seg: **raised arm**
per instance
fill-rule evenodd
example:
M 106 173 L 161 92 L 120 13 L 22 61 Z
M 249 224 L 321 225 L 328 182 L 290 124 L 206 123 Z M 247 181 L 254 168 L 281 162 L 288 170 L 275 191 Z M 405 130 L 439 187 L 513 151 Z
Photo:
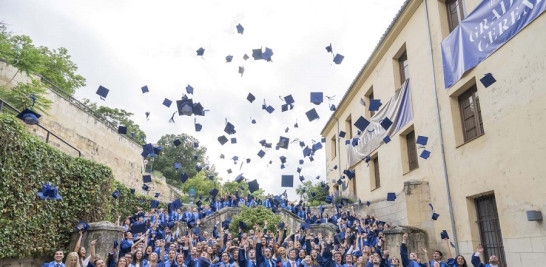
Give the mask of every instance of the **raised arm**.
M 425 257 L 425 267 L 427 264 L 431 264 L 430 263 L 428 255 L 428 252 L 426 248 L 421 249 L 423 250 Z
M 80 230 L 79 232 L 79 236 L 76 244 L 74 248 L 74 252 L 78 253 L 78 251 L 80 248 L 81 242 L 83 231 L 84 230 Z
M 90 244 L 90 248 L 91 254 L 89 262 L 93 263 L 95 258 L 96 253 L 95 252 L 96 239 L 94 240 L 92 240 Z
M 447 253 L 448 259 L 449 259 L 453 258 L 452 253 L 450 248 L 449 239 L 445 238 L 447 239 L 444 239 L 446 246 Z
M 408 255 L 407 244 L 408 234 L 406 233 L 404 233 L 402 242 L 400 246 L 400 253 L 403 266 L 405 267 L 409 266 L 409 260 Z
M 482 245 L 480 244 L 477 249 L 476 253 L 473 255 L 472 256 L 471 261 L 474 267 L 482 267 L 485 265 L 481 262 L 480 255 L 482 252 L 483 254 L 484 249 Z

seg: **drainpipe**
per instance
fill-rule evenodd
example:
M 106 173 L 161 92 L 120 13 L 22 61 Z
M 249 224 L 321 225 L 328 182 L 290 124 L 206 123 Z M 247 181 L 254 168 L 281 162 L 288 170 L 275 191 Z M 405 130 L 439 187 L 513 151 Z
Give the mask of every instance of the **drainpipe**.
M 339 134 L 339 122 L 338 118 L 334 117 L 334 120 L 335 118 L 337 124 L 336 143 L 336 150 L 338 161 L 338 178 L 341 177 L 341 168 L 340 151 L 340 144 L 339 139 L 340 141 Z M 339 184 L 338 186 L 338 191 L 341 195 L 341 190 L 339 190 Z
M 443 167 L 444 178 L 446 187 L 448 201 L 448 205 L 450 217 L 452 232 L 453 240 L 455 245 L 455 249 L 456 255 L 459 255 L 459 251 L 458 246 L 456 230 L 453 211 L 450 189 L 445 156 L 444 143 L 443 136 L 443 132 L 441 124 L 441 119 L 439 109 L 439 103 L 436 88 L 436 84 L 435 69 L 433 57 L 433 53 L 431 37 L 430 26 L 428 11 L 427 1 L 423 0 L 424 5 L 425 9 L 425 13 L 427 24 L 427 29 L 428 37 L 430 52 L 430 58 L 432 69 L 432 82 L 436 108 L 436 114 L 438 118 L 437 123 L 440 140 L 441 148 L 441 152 Z

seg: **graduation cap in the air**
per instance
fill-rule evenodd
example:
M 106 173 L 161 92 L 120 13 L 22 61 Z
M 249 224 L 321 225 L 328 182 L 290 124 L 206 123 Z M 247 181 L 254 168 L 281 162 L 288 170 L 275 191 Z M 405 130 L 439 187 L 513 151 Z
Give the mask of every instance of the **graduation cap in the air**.
M 24 121 L 26 124 L 31 125 L 35 125 L 39 123 L 39 119 L 41 116 L 41 115 L 29 109 L 25 109 L 17 115 L 17 119 L 18 118 Z
M 135 189 L 133 188 L 131 188 L 130 191 L 131 194 L 134 194 L 135 193 Z
M 277 145 L 279 148 L 288 149 L 290 139 L 286 137 L 280 136 L 279 139 L 279 141 Z
M 486 88 L 490 86 L 491 85 L 496 82 L 496 80 L 491 73 L 486 73 L 480 80 L 484 87 Z
M 431 207 L 432 211 L 433 212 L 431 217 L 433 221 L 434 220 L 437 220 L 439 216 L 439 214 L 435 213 L 433 206 L 430 202 L 429 205 Z
M 341 64 L 344 58 L 344 56 L 340 54 L 336 54 L 333 60 L 335 64 Z
M 338 135 L 339 135 L 340 138 L 344 138 L 346 135 L 347 134 L 343 131 L 340 131 Z
M 262 58 L 269 62 L 271 61 L 271 58 L 274 53 L 273 53 L 272 49 L 271 49 L 267 47 L 266 47 L 264 52 L 262 54 Z
M 369 121 L 364 118 L 365 117 L 360 116 L 354 124 L 354 126 L 358 128 L 360 131 L 364 131 L 364 130 L 370 123 Z
M 243 228 L 243 230 L 247 228 L 247 226 L 245 222 L 243 221 L 239 221 L 239 225 L 238 225 L 242 230 Z
M 58 187 L 56 187 L 49 183 L 45 183 L 47 184 L 42 185 L 42 189 L 40 193 L 39 191 L 37 194 L 41 199 L 49 199 L 62 200 L 62 198 L 58 193 Z
M 256 179 L 250 182 L 248 182 L 248 188 L 251 194 L 252 193 L 256 191 L 259 190 L 259 185 Z
M 172 103 L 172 101 L 167 98 L 165 98 L 162 104 L 167 107 L 170 107 Z
M 181 198 L 179 198 L 175 199 L 173 202 L 169 203 L 171 204 L 171 208 L 174 210 L 176 210 L 182 207 L 183 205 L 180 199 Z
M 189 229 L 193 228 L 197 225 L 195 221 L 193 220 L 191 220 L 187 222 L 187 226 Z
M 261 158 L 263 158 L 265 156 L 265 152 L 262 150 L 260 150 L 257 155 Z
M 327 195 L 329 196 L 326 196 L 325 201 L 326 203 L 331 204 L 333 200 L 333 197 L 331 195 Z
M 391 140 L 391 139 L 388 135 L 383 138 L 383 142 L 386 144 L 390 142 Z
M 117 190 L 116 190 L 112 193 L 112 197 L 115 199 L 118 199 L 121 195 L 121 193 Z
M 381 99 L 370 99 L 369 111 L 378 111 L 380 106 L 382 105 L 382 104 L 380 100 Z
M 217 190 L 219 189 L 214 188 L 210 190 L 209 193 L 214 199 L 217 195 L 219 191 Z
M 149 186 L 145 184 L 144 185 L 143 183 L 142 188 L 144 191 L 148 191 L 149 190 Z
M 232 55 L 228 55 L 227 57 L 226 55 L 226 62 L 228 63 L 232 61 L 233 57 Z
M 420 157 L 424 159 L 428 159 L 430 156 L 431 152 L 427 150 L 423 150 L 420 155 Z
M 173 142 L 175 146 L 179 146 L 181 143 L 181 142 L 177 137 L 176 140 L 175 138 Z
M 190 85 L 188 84 L 186 88 L 186 92 L 189 94 L 193 94 L 194 88 Z
M 75 226 L 75 230 L 78 231 L 85 231 L 89 229 L 90 227 L 85 221 L 81 221 Z
M 247 95 L 247 99 L 250 103 L 254 103 L 252 102 L 256 99 L 255 97 L 252 93 L 250 93 Z
M 281 187 L 293 187 L 293 175 L 282 175 Z
M 184 98 L 180 100 L 178 100 L 176 101 L 178 114 L 181 116 L 183 115 L 190 116 L 192 115 L 194 111 L 193 110 L 194 105 L 192 99 Z
M 381 119 L 380 125 L 386 130 L 388 130 L 388 129 L 393 123 L 389 118 L 385 117 L 382 121 Z
M 239 34 L 243 34 L 244 30 L 244 27 L 239 23 L 236 27 L 237 31 Z
M 416 144 L 418 144 L 422 146 L 426 146 L 428 141 L 428 137 L 424 136 L 421 136 L 419 135 L 416 141 Z
M 309 121 L 312 121 L 316 119 L 319 119 L 319 116 L 316 110 L 314 109 L 316 108 L 312 108 L 312 109 L 308 111 L 305 113 Z
M 196 171 L 199 172 L 201 171 L 203 167 L 199 165 L 196 166 Z
M 158 198 L 160 195 L 159 191 L 158 193 L 157 191 L 154 196 L 156 198 Z
M 143 182 L 144 183 L 150 183 L 152 182 L 151 175 L 144 175 L 142 176 Z
M 159 204 L 159 201 L 155 200 L 151 200 L 150 203 L 150 207 L 153 208 L 157 208 Z
M 243 173 L 239 174 L 236 178 L 235 181 L 239 183 L 243 181 L 245 179 L 243 175 Z
M 392 192 L 389 192 L 387 195 L 387 201 L 395 201 L 396 197 L 396 194 Z
M 349 179 L 350 180 L 354 178 L 355 176 L 355 172 L 356 171 L 352 170 L 346 169 L 348 170 L 344 170 L 343 172 Z
M 145 86 L 141 87 L 142 93 L 146 93 L 150 91 L 149 90 L 146 84 Z
M 310 102 L 316 105 L 318 105 L 322 103 L 323 101 L 323 93 L 321 92 L 311 92 L 310 95 Z
M 229 168 L 227 171 L 228 174 L 231 174 L 232 172 L 231 168 L 230 170 Z
M 329 45 L 324 48 L 326 49 L 328 53 L 332 53 L 333 49 L 332 51 L 332 47 L 331 42 Z
M 118 125 L 118 133 L 121 134 L 126 134 L 127 132 L 127 127 L 125 126 L 120 125 L 119 127 Z
M 245 70 L 244 66 L 239 66 L 238 73 L 242 75 L 240 76 L 243 76 Z
M 359 138 L 357 137 L 356 137 L 352 139 L 351 144 L 354 148 L 355 147 L 357 146 L 359 142 Z
M 227 134 L 232 135 L 230 134 L 235 134 L 236 132 L 234 125 L 229 122 L 227 122 L 225 127 L 224 130 Z
M 148 120 L 150 115 L 150 112 L 145 112 L 146 119 Z
M 254 59 L 255 60 L 259 60 L 264 59 L 262 53 L 262 48 L 258 48 L 260 49 L 252 49 L 252 56 Z
M 447 239 L 449 239 L 449 236 L 446 230 L 442 230 L 441 234 L 441 238 L 442 240 Z
M 200 47 L 197 51 L 196 49 L 197 56 L 203 56 L 205 51 L 205 49 L 201 47 L 201 49 Z
M 184 183 L 189 179 L 188 175 L 184 172 L 182 172 L 180 178 L 182 183 Z
M 201 124 L 196 122 L 196 120 L 194 120 L 194 123 L 195 131 L 198 132 L 202 130 L 202 126 Z
M 97 96 L 98 94 L 103 101 L 107 96 L 109 92 L 109 89 L 105 88 L 101 84 L 96 92 Z
M 223 136 L 218 137 L 218 140 L 221 145 L 223 145 L 228 142 L 228 138 L 226 136 L 222 135 Z

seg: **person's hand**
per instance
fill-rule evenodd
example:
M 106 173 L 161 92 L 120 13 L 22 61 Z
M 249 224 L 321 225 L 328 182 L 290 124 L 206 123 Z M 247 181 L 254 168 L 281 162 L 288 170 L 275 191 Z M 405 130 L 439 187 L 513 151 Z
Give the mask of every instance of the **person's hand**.
M 427 254 L 427 250 L 428 249 L 424 248 L 422 249 L 425 254 Z
M 389 255 L 389 250 L 384 250 L 383 253 L 385 257 L 388 257 Z
M 96 238 L 94 241 L 93 239 L 90 243 L 90 246 L 93 247 L 94 247 L 96 243 Z
M 79 230 L 79 235 L 82 236 L 83 232 L 83 230 Z
M 477 248 L 477 251 L 481 253 L 485 252 L 484 251 L 484 248 L 482 244 L 479 244 Z
M 419 265 L 421 262 L 421 260 L 419 258 L 416 260 Z

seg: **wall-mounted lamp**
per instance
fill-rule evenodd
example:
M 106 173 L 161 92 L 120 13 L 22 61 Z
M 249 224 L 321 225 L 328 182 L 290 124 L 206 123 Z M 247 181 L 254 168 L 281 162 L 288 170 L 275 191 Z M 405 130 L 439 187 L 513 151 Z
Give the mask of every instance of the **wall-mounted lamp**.
M 539 210 L 529 210 L 527 211 L 526 212 L 527 216 L 527 220 L 530 221 L 542 221 L 543 219 L 542 212 Z

